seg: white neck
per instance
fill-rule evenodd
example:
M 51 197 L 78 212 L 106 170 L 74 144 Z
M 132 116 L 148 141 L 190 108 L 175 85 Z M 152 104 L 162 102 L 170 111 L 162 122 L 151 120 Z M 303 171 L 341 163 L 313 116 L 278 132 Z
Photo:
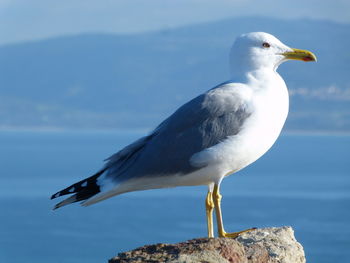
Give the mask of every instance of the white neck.
M 268 82 L 272 80 L 276 80 L 284 82 L 282 78 L 280 76 L 275 70 L 268 67 L 263 68 L 263 67 L 258 68 L 253 70 L 248 70 L 250 71 L 239 69 L 239 67 L 233 67 L 235 68 L 231 68 L 230 75 L 230 79 L 235 82 L 244 83 Z

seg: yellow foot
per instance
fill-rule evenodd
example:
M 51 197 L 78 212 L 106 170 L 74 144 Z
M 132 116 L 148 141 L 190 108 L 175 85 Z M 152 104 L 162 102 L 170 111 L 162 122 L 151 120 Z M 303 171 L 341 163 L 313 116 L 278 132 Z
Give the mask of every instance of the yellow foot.
M 242 231 L 237 232 L 229 233 L 224 232 L 219 234 L 219 237 L 236 238 L 240 235 L 240 234 L 252 231 L 256 229 L 258 229 L 254 227 L 254 228 L 247 229 Z

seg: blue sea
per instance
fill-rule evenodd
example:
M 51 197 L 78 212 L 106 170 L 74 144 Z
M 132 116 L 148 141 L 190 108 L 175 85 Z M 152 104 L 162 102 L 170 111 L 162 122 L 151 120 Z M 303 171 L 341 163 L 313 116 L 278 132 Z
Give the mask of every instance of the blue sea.
M 130 193 L 115 197 L 87 208 L 74 205 L 51 211 L 55 201 L 49 200 L 50 195 L 63 188 L 96 172 L 104 164 L 102 160 L 143 134 L 137 131 L 91 132 L 67 132 L 1 131 L 0 138 L 0 262 L 9 263 L 29 262 L 42 263 L 73 263 L 105 262 L 119 252 L 132 249 L 145 244 L 164 242 L 178 242 L 206 235 L 204 200 L 207 190 L 205 186 L 167 189 Z M 222 186 L 223 199 L 222 203 L 225 226 L 228 231 L 236 231 L 250 227 L 293 226 L 297 240 L 304 246 L 308 262 L 327 263 L 346 262 L 350 256 L 350 136 L 304 135 L 283 135 L 269 152 L 255 163 L 238 173 L 224 180 Z

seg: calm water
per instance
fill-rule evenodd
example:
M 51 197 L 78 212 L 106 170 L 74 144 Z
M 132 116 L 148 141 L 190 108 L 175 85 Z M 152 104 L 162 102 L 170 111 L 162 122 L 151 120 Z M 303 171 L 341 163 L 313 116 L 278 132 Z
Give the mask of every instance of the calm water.
M 161 242 L 177 242 L 206 235 L 206 226 L 204 208 L 204 200 L 207 187 L 185 187 L 172 189 L 147 191 L 121 195 L 85 209 L 76 205 L 54 211 L 50 211 L 55 202 L 49 201 L 49 196 L 67 185 L 90 175 L 100 168 L 104 159 L 124 145 L 139 137 L 141 133 L 102 132 L 96 133 L 80 132 L 0 132 L 0 262 L 12 263 L 23 262 L 49 263 L 68 262 L 105 262 L 120 251 L 127 250 L 146 244 Z M 294 228 L 296 237 L 303 245 L 306 252 L 308 262 L 327 263 L 345 262 L 350 256 L 350 136 L 282 136 L 270 152 L 254 164 L 236 175 L 225 179 L 222 186 L 224 219 L 227 230 L 234 231 L 254 226 L 259 227 L 290 225 Z

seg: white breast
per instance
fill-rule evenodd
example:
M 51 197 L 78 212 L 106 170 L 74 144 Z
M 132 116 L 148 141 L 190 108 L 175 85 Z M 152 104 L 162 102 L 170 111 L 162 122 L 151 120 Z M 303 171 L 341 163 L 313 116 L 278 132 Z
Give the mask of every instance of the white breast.
M 237 171 L 245 167 L 255 161 L 268 151 L 277 139 L 285 122 L 288 112 L 289 104 L 287 87 L 277 73 L 270 82 L 265 79 L 261 82 L 265 86 L 259 86 L 259 83 L 250 83 L 249 86 L 254 87 L 252 95 L 247 103 L 252 107 L 253 112 L 249 118 L 245 121 L 244 125 L 239 133 L 212 147 L 201 152 L 197 159 L 201 158 L 200 162 L 218 167 L 223 175 L 227 175 Z

